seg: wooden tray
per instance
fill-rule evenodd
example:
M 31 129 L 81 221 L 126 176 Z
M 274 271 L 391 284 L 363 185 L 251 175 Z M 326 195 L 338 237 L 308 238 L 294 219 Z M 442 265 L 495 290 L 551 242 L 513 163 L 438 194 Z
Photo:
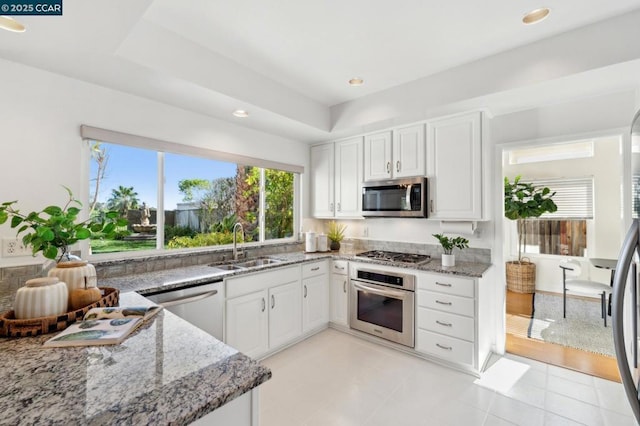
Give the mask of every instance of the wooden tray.
M 61 331 L 68 327 L 70 324 L 82 319 L 85 314 L 91 309 L 97 307 L 108 307 L 117 306 L 119 301 L 119 289 L 108 287 L 99 287 L 104 296 L 99 300 L 83 308 L 56 316 L 52 316 L 27 319 L 15 319 L 15 312 L 12 310 L 0 314 L 0 336 L 5 337 L 22 337 L 33 336 Z

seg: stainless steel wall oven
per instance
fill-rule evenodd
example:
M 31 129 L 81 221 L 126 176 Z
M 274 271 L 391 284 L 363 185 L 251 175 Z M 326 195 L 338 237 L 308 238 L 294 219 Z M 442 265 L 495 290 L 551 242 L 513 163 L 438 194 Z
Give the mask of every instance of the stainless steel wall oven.
M 415 313 L 415 275 L 372 269 L 357 265 L 351 270 L 350 283 L 350 327 L 409 347 L 414 347 L 415 343 L 414 329 Z

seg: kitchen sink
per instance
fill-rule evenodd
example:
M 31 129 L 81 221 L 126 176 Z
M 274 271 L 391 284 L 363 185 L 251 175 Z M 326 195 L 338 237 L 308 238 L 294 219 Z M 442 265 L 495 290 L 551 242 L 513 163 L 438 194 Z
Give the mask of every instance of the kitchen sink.
M 236 264 L 212 264 L 208 266 L 225 271 L 230 271 L 243 269 L 247 268 Z
M 239 266 L 246 268 L 266 266 L 267 265 L 281 263 L 282 261 L 277 259 L 269 258 L 259 258 L 251 260 L 250 260 L 236 264 Z

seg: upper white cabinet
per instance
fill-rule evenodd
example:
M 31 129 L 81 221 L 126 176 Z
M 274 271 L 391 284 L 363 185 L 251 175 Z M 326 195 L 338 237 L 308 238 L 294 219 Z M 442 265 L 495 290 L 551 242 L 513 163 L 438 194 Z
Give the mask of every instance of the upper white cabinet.
M 412 126 L 394 130 L 393 151 L 393 177 L 402 177 L 425 176 L 425 128 L 424 124 L 420 124 Z
M 364 152 L 364 181 L 382 180 L 392 178 L 419 176 L 425 176 L 425 136 L 424 123 L 411 126 L 366 136 Z
M 312 198 L 313 204 L 312 208 L 314 217 L 334 217 L 334 182 L 335 178 L 334 169 L 334 144 L 330 143 L 311 147 L 311 174 Z
M 360 191 L 363 173 L 362 160 L 362 136 L 343 141 L 315 146 L 311 147 L 311 183 L 313 204 L 312 209 L 312 216 L 318 218 L 326 218 L 339 217 L 344 218 L 361 216 L 361 195 Z
M 467 114 L 444 119 L 427 122 L 427 173 L 429 181 L 429 218 L 438 219 L 482 219 L 482 116 L 480 112 Z
M 364 180 L 367 181 L 385 179 L 391 178 L 392 174 L 392 131 L 387 131 L 381 133 L 365 136 L 364 149 Z

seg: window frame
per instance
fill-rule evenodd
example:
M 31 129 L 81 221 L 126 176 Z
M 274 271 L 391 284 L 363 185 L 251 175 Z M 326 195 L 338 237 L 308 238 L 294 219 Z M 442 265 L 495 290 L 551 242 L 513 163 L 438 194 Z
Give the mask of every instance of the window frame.
M 100 141 L 105 143 L 149 150 L 157 153 L 157 211 L 164 211 L 165 169 L 165 153 L 189 156 L 261 168 L 259 213 L 260 233 L 260 241 L 243 243 L 244 247 L 253 247 L 298 242 L 302 211 L 301 196 L 302 177 L 305 167 L 296 165 L 255 158 L 231 153 L 207 149 L 169 142 L 82 125 L 81 127 L 83 164 L 83 200 L 88 204 L 90 188 L 90 178 L 91 160 L 89 150 L 89 144 L 93 141 Z M 274 169 L 293 173 L 293 225 L 292 236 L 287 238 L 265 240 L 264 220 L 265 192 L 265 169 Z M 90 244 L 89 240 L 79 242 L 81 252 L 84 258 L 95 261 L 106 260 L 118 260 L 135 257 L 156 256 L 194 252 L 228 250 L 231 244 L 175 249 L 164 249 L 164 214 L 158 214 L 156 221 L 157 226 L 156 237 L 156 248 L 151 250 L 127 251 L 107 253 L 90 254 Z M 88 212 L 83 212 L 88 219 Z

